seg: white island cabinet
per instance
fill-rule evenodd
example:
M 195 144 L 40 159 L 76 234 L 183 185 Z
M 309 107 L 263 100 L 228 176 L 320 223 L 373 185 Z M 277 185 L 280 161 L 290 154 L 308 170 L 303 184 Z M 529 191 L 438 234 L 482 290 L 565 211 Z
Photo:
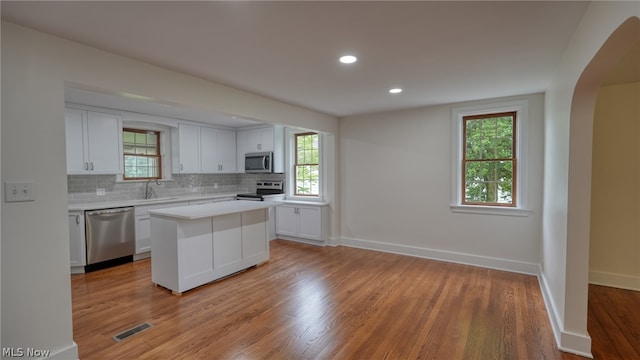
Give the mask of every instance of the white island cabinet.
M 262 263 L 269 259 L 268 223 L 268 208 L 275 205 L 267 202 L 240 201 L 214 203 L 154 210 L 148 211 L 151 216 L 152 282 L 169 289 L 175 294 L 180 294 L 185 291 Z

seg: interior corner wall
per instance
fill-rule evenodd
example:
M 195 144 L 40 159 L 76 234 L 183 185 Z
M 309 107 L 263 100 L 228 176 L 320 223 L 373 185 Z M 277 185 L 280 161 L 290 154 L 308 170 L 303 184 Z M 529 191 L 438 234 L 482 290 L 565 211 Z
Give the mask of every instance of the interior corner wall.
M 77 347 L 73 341 L 69 255 L 69 235 L 67 217 L 67 186 L 64 119 L 64 88 L 66 84 L 81 85 L 113 93 L 127 92 L 205 111 L 216 111 L 269 122 L 333 133 L 338 132 L 336 118 L 133 60 L 3 21 L 1 32 L 2 111 L 1 136 L 1 172 L 3 181 L 34 181 L 36 198 L 34 202 L 2 203 L 1 236 L 2 240 L 1 265 L 1 333 L 3 347 L 28 347 L 51 351 L 52 357 L 64 359 L 77 358 Z
M 588 272 L 589 244 L 589 221 L 591 181 L 591 121 L 586 114 L 593 110 L 593 104 L 589 100 L 590 94 L 583 95 L 578 84 L 588 66 L 609 38 L 627 19 L 640 17 L 640 7 L 634 2 L 591 2 L 559 64 L 546 93 L 545 102 L 544 208 L 543 213 L 542 267 L 541 274 L 543 292 L 559 348 L 566 351 L 590 356 L 591 341 L 587 328 Z
M 540 257 L 543 136 L 543 94 L 533 94 L 524 96 L 485 100 L 461 104 L 442 105 L 399 111 L 347 117 L 340 119 L 340 135 L 341 243 L 346 245 L 514 271 L 537 274 Z M 453 107 L 497 103 L 517 100 L 529 100 L 529 175 L 528 181 L 531 213 L 525 217 L 456 213 L 451 211 L 451 127 Z
M 599 91 L 595 109 L 593 142 L 590 241 L 589 283 L 640 291 L 640 185 L 640 82 L 616 85 L 604 86 Z

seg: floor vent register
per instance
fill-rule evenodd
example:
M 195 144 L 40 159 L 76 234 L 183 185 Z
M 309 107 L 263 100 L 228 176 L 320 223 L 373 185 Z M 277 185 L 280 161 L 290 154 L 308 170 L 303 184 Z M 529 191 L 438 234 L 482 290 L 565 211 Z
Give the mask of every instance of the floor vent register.
M 144 323 L 118 334 L 113 337 L 116 342 L 119 342 L 125 340 L 125 339 L 151 327 L 151 324 L 147 323 Z

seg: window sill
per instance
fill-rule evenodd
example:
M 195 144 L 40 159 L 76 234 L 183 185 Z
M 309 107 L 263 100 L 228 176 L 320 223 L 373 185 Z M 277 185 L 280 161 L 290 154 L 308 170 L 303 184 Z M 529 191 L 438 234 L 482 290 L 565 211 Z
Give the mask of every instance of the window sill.
M 527 217 L 531 214 L 531 210 L 529 209 L 506 207 L 483 206 L 473 205 L 450 205 L 451 211 L 457 213 L 463 213 L 480 214 L 489 215 L 508 216 Z
M 286 200 L 296 201 L 307 202 L 322 202 L 321 198 L 318 196 L 297 196 L 289 195 L 291 196 L 286 196 Z
M 155 184 L 156 182 L 156 180 L 125 180 L 119 179 L 114 182 L 119 183 L 143 183 L 150 182 L 151 184 Z M 172 182 L 175 180 L 173 179 L 159 179 L 158 182 L 161 183 L 168 182 Z

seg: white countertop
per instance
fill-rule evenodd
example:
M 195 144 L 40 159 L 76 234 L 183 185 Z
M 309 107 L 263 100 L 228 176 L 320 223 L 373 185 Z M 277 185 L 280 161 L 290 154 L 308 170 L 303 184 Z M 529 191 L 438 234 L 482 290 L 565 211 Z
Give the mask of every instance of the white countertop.
M 327 202 L 310 201 L 298 200 L 276 200 L 275 202 L 278 204 L 285 204 L 298 205 L 305 206 L 303 205 L 310 206 L 316 206 L 320 207 L 324 206 L 328 206 L 330 204 Z
M 68 204 L 68 210 L 73 211 L 80 211 L 102 209 L 132 206 L 140 206 L 160 204 L 167 204 L 167 208 L 171 206 L 171 203 L 212 199 L 223 198 L 232 196 L 235 198 L 236 193 L 217 193 L 217 194 L 186 196 L 179 196 L 149 199 L 127 200 L 89 203 L 75 204 Z
M 236 213 L 266 208 L 276 206 L 276 204 L 271 202 L 257 201 L 237 200 L 235 201 L 229 201 L 198 205 L 173 207 L 153 210 L 148 211 L 151 216 L 157 216 L 170 217 L 180 219 L 186 219 L 190 220 L 204 218 L 213 217 L 221 215 Z

